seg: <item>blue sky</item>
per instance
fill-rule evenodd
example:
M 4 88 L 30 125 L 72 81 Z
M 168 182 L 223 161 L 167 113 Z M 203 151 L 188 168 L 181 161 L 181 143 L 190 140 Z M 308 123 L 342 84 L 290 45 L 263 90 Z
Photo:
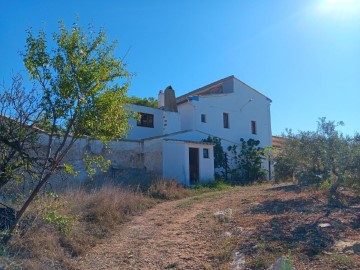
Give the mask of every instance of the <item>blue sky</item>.
M 125 60 L 130 71 L 136 74 L 132 80 L 129 94 L 142 97 L 157 96 L 158 91 L 172 84 L 177 96 L 233 74 L 239 79 L 271 98 L 273 102 L 271 106 L 273 135 L 280 135 L 287 127 L 296 130 L 315 130 L 318 117 L 324 116 L 331 120 L 344 121 L 346 125 L 340 129 L 345 133 L 353 135 L 356 131 L 360 132 L 360 0 L 241 0 L 236 1 L 194 0 L 163 0 L 95 1 L 87 0 L 37 1 L 1 0 L 0 5 L 1 9 L 0 24 L 0 79 L 10 83 L 11 73 L 21 72 L 27 74 L 18 51 L 24 50 L 26 34 L 25 30 L 31 27 L 36 31 L 43 27 L 47 33 L 57 31 L 60 18 L 69 28 L 75 19 L 79 15 L 80 24 L 85 28 L 91 22 L 97 30 L 101 27 L 107 31 L 109 40 L 119 40 L 115 55 L 121 59 L 126 53 Z

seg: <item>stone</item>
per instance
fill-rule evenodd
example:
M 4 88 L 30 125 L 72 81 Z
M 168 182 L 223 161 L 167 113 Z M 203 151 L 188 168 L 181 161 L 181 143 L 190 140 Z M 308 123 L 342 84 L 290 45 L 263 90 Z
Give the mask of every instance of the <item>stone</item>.
M 232 216 L 232 212 L 233 212 L 231 208 L 226 208 L 224 211 L 226 216 L 229 218 L 233 217 Z
M 244 254 L 239 252 L 235 252 L 233 256 L 233 260 L 231 264 L 231 270 L 241 270 L 245 269 L 245 256 Z
M 218 211 L 214 213 L 214 217 L 220 222 L 227 222 L 231 219 L 232 215 L 232 209 L 230 208 L 228 208 L 223 211 Z
M 332 225 L 329 223 L 321 223 L 317 225 L 322 228 L 330 227 Z
M 230 237 L 233 235 L 229 232 L 223 232 L 221 235 L 221 237 L 225 238 Z
M 223 222 L 225 219 L 225 213 L 222 211 L 218 211 L 214 213 L 214 217 L 220 222 Z
M 232 230 L 233 232 L 233 234 L 238 234 L 238 235 L 242 233 L 243 232 L 243 228 L 241 227 L 236 227 Z
M 360 254 L 360 242 L 358 241 L 353 241 L 345 239 L 344 240 L 340 240 L 335 243 L 333 248 L 339 252 L 344 252 L 348 254 L 352 254 L 357 253 L 355 254 Z

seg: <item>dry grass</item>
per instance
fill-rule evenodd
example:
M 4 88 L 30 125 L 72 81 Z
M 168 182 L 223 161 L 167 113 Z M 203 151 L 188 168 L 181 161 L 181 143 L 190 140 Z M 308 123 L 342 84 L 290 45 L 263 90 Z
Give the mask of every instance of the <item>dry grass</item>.
M 129 220 L 132 216 L 140 213 L 155 204 L 155 200 L 144 196 L 140 193 L 113 186 L 104 186 L 99 190 L 70 192 L 58 198 L 46 196 L 37 201 L 26 214 L 20 227 L 7 248 L 7 253 L 0 254 L 0 265 L 14 269 L 20 268 L 25 269 L 75 269 L 72 258 L 83 254 L 104 238 L 111 236 L 116 226 Z
M 221 183 L 216 183 L 209 186 L 192 189 L 188 189 L 174 180 L 167 180 L 157 179 L 145 191 L 141 192 L 113 185 L 106 185 L 89 191 L 83 190 L 70 191 L 58 197 L 53 194 L 43 195 L 29 208 L 10 244 L 6 247 L 6 251 L 0 252 L 0 268 L 13 269 L 77 269 L 74 265 L 74 258 L 83 255 L 102 240 L 111 236 L 119 224 L 126 222 L 134 215 L 140 214 L 145 210 L 162 201 L 175 200 L 216 190 L 221 190 L 228 187 Z
M 158 179 L 151 184 L 147 191 L 149 196 L 156 199 L 165 200 L 172 200 L 184 198 L 193 195 L 194 193 L 192 190 L 186 189 L 186 187 L 178 183 L 177 181 L 173 180 L 163 181 L 165 180 Z

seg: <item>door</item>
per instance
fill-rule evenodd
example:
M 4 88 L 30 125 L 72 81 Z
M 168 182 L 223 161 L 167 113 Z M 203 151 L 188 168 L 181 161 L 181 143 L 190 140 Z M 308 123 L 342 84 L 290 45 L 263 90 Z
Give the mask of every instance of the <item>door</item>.
M 199 183 L 199 149 L 197 148 L 189 148 L 189 160 L 190 178 L 190 185 L 195 185 Z

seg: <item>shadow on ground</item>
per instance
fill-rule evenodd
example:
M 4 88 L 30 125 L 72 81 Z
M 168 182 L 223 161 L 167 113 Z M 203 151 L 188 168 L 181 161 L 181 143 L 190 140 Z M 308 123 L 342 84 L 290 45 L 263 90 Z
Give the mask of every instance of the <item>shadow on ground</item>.
M 290 212 L 294 212 L 294 211 L 302 213 L 311 213 L 315 211 L 319 211 L 318 205 L 315 209 L 314 204 L 314 200 L 312 199 L 303 199 L 299 198 L 301 199 L 293 199 L 284 201 L 279 199 L 269 200 L 265 201 L 250 211 L 253 214 L 259 214 L 263 213 L 264 214 L 275 215 L 282 214 Z
M 278 191 L 293 192 L 300 193 L 302 191 L 301 187 L 300 187 L 296 185 L 288 185 L 284 186 L 274 187 L 266 189 L 266 191 Z
M 286 249 L 300 249 L 302 253 L 310 258 L 317 255 L 322 252 L 330 250 L 335 242 L 339 239 L 347 227 L 358 228 L 360 223 L 360 218 L 353 215 L 353 219 L 343 220 L 339 220 L 336 215 L 343 214 L 347 214 L 349 208 L 330 208 L 325 202 L 321 202 L 315 198 L 311 197 L 299 198 L 286 200 L 282 200 L 278 198 L 271 200 L 267 200 L 251 208 L 248 213 L 258 215 L 256 214 L 270 216 L 272 217 L 261 225 L 254 236 L 258 241 L 262 241 L 266 243 L 272 242 L 276 242 Z

